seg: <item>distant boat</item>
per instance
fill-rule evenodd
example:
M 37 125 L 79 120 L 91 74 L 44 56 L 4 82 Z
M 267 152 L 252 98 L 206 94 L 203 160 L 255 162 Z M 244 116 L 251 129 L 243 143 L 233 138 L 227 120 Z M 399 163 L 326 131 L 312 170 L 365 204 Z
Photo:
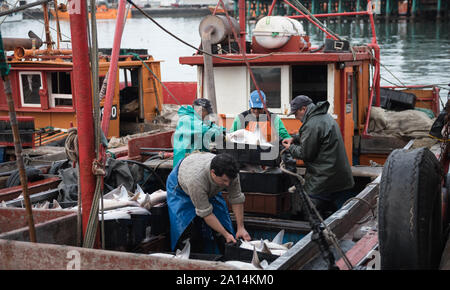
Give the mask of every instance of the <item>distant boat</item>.
M 108 5 L 101 4 L 96 7 L 96 18 L 99 19 L 117 19 L 118 9 L 114 8 L 110 8 L 106 6 Z M 58 9 L 58 18 L 61 19 L 69 19 L 69 14 L 65 5 L 60 5 Z M 53 17 L 57 17 L 54 9 L 50 9 L 51 13 Z M 131 18 L 131 10 L 129 10 L 127 14 L 127 18 Z

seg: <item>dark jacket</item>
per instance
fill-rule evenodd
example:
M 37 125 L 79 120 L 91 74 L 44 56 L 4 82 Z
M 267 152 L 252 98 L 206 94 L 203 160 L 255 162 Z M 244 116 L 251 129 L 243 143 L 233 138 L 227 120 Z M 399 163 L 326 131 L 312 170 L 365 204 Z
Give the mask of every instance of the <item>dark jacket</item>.
M 317 105 L 313 104 L 308 105 L 306 113 L 302 120 L 302 125 L 299 131 L 299 135 L 294 138 L 294 142 L 290 147 L 290 151 L 294 158 L 303 160 L 306 167 L 305 181 L 304 190 L 310 195 L 314 195 L 324 193 L 330 193 L 352 188 L 354 183 L 350 165 L 346 154 L 345 147 L 339 128 L 336 122 L 327 112 L 330 105 L 327 100 L 326 102 L 319 102 Z

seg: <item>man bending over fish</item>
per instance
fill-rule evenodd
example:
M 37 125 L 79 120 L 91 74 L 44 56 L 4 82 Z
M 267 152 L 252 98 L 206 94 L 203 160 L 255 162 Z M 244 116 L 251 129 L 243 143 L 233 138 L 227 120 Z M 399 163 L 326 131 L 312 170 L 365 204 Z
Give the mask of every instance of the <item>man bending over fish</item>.
M 214 253 L 216 249 L 213 241 L 215 241 L 219 251 L 223 253 L 224 243 L 235 243 L 237 239 L 241 238 L 247 241 L 251 239 L 244 226 L 244 220 L 243 208 L 245 197 L 241 190 L 238 173 L 239 167 L 235 159 L 229 154 L 216 154 L 204 152 L 190 154 L 175 166 L 167 180 L 167 199 L 170 222 L 171 249 L 183 248 L 182 242 L 189 237 L 193 252 Z M 226 203 L 221 193 L 225 189 L 227 190 L 229 202 L 236 218 L 237 230 L 235 235 Z

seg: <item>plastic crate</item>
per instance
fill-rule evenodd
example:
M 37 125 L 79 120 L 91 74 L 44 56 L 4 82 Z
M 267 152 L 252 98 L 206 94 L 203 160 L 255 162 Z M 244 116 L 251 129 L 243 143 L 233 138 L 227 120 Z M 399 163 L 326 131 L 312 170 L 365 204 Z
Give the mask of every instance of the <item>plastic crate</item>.
M 241 189 L 244 192 L 276 193 L 284 192 L 288 191 L 288 190 L 291 185 L 291 181 L 288 175 L 280 171 L 273 172 L 259 173 L 247 172 L 241 171 L 239 174 Z
M 279 166 L 281 159 L 279 155 L 279 148 L 276 148 L 268 146 L 253 145 L 245 144 L 240 144 L 231 142 L 227 142 L 225 148 L 216 148 L 216 151 L 218 154 L 225 153 L 232 155 L 236 159 L 238 163 L 243 164 L 243 163 L 275 167 Z M 269 158 L 275 153 L 275 157 L 268 160 L 265 160 Z
M 151 224 L 151 235 L 155 235 L 154 236 L 167 233 L 169 232 L 170 223 L 167 203 L 161 203 L 150 208 L 150 212 L 152 217 Z
M 416 98 L 415 94 L 403 92 L 390 89 L 380 88 L 380 107 L 390 110 L 400 110 L 415 109 Z M 373 104 L 375 104 L 375 98 Z

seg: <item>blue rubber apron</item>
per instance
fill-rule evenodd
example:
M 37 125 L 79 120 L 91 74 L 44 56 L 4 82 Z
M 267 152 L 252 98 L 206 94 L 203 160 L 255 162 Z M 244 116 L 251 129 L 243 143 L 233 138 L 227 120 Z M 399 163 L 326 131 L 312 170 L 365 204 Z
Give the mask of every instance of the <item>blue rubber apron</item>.
M 178 241 L 183 232 L 196 216 L 195 208 L 190 198 L 181 188 L 178 183 L 178 173 L 180 164 L 184 160 L 180 160 L 168 177 L 166 185 L 167 191 L 167 200 L 170 223 L 171 247 L 172 251 L 174 251 Z M 213 212 L 224 228 L 234 236 L 234 232 L 227 205 L 220 191 L 217 195 L 209 199 L 209 201 L 213 207 Z M 210 229 L 210 241 L 213 239 L 212 234 Z

